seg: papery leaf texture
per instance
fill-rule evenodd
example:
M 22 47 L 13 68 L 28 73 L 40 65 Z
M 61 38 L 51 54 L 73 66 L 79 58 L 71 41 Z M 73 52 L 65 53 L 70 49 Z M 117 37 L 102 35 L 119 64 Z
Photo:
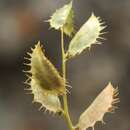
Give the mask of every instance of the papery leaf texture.
M 76 55 L 80 54 L 82 52 L 87 48 L 89 48 L 94 44 L 100 44 L 100 42 L 98 42 L 98 39 L 102 38 L 99 36 L 104 33 L 100 32 L 106 27 L 102 25 L 104 23 L 102 23 L 100 18 L 95 16 L 92 12 L 92 14 L 85 24 L 83 25 L 75 35 L 73 39 L 71 41 L 69 45 L 69 48 L 67 52 L 66 56 L 68 59 L 75 56 Z
M 50 21 L 49 19 L 50 25 L 50 27 L 55 29 L 58 30 L 62 28 L 63 28 L 64 33 L 68 35 L 69 36 L 71 36 L 74 31 L 74 27 L 73 23 L 74 13 L 72 9 L 72 0 L 70 3 L 65 5 L 61 8 L 57 10 L 56 11 L 51 17 Z
M 117 107 L 115 105 L 115 103 L 119 102 L 119 98 L 117 98 L 118 93 L 118 89 L 113 87 L 111 83 L 109 83 L 106 87 L 97 97 L 94 101 L 85 111 L 85 112 L 82 113 L 79 119 L 78 125 L 77 126 L 79 130 L 85 130 L 89 127 L 95 128 L 94 127 L 94 126 L 97 121 L 101 121 L 104 122 L 103 119 L 105 113 L 109 112 L 113 112 Z
M 44 106 L 49 110 L 55 112 L 56 110 L 59 111 L 60 107 L 60 102 L 58 96 L 66 93 L 65 82 L 65 81 L 60 75 L 52 63 L 47 59 L 42 50 L 42 45 L 41 47 L 40 42 L 37 43 L 39 44 L 36 44 L 34 49 L 32 49 L 32 53 L 28 53 L 28 56 L 29 54 L 30 58 L 25 58 L 27 59 L 31 62 L 27 64 L 25 63 L 26 65 L 30 66 L 30 70 L 29 71 L 25 71 L 26 75 L 28 72 L 28 78 L 26 82 L 25 83 L 30 85 L 31 86 L 30 89 L 34 95 L 34 101 L 38 102 L 42 104 L 42 106 Z

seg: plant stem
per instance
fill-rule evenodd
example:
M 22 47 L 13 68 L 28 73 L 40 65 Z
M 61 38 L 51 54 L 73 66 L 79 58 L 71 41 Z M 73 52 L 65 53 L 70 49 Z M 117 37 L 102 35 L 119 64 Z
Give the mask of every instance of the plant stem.
M 62 68 L 63 78 L 65 81 L 66 83 L 66 61 L 65 56 L 64 41 L 64 37 L 63 28 L 61 28 L 61 43 L 62 57 Z M 67 94 L 65 94 L 63 95 L 64 109 L 64 116 L 68 125 L 70 130 L 75 130 L 73 126 L 72 121 L 71 121 L 68 109 L 68 103 Z

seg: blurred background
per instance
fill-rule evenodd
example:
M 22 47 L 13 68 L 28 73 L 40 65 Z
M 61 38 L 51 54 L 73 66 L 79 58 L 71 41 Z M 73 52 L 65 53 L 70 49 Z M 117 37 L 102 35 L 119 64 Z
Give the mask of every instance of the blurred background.
M 68 129 L 63 119 L 57 115 L 55 116 L 47 114 L 44 114 L 44 110 L 38 112 L 39 104 L 32 104 L 33 95 L 28 95 L 26 91 L 24 91 L 24 84 L 22 83 L 25 79 L 22 69 L 24 68 L 23 63 L 24 62 L 23 57 L 25 57 L 27 51 L 30 51 L 30 47 L 33 47 L 35 43 L 39 40 L 43 43 L 47 56 L 61 73 L 61 64 L 60 37 L 60 33 L 53 30 L 49 30 L 49 24 L 44 21 L 49 19 L 52 14 L 56 9 L 61 7 L 69 2 L 69 0 L 0 0 L 0 130 L 66 130 Z M 92 46 L 91 51 L 86 50 L 83 54 L 69 61 L 67 67 L 68 70 L 67 77 L 70 84 L 73 88 L 69 97 L 69 105 L 73 122 L 76 123 L 81 113 L 87 108 L 106 85 L 111 81 L 113 85 L 119 87 L 119 99 L 120 97 L 119 109 L 117 109 L 115 114 L 106 114 L 104 120 L 107 125 L 102 125 L 101 123 L 97 123 L 95 127 L 96 130 L 129 130 L 130 128 L 130 78 L 130 0 L 74 0 L 75 20 L 75 25 L 77 30 L 88 19 L 92 12 L 94 12 L 96 16 L 100 16 L 107 24 L 105 31 L 109 32 L 103 36 L 108 40 L 103 41 L 103 45 L 96 45 Z M 69 41 L 70 39 L 66 38 L 66 47 L 68 47 Z

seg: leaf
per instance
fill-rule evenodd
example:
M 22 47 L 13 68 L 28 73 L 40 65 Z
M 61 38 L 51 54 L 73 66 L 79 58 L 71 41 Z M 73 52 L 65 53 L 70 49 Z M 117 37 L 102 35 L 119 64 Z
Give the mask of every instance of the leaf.
M 28 77 L 27 81 L 25 83 L 31 86 L 30 90 L 31 90 L 34 95 L 34 101 L 38 102 L 42 104 L 42 106 L 44 106 L 51 111 L 56 112 L 56 110 L 59 111 L 60 107 L 60 102 L 58 96 L 61 95 L 66 94 L 65 81 L 59 74 L 55 67 L 53 65 L 45 56 L 42 50 L 42 48 L 40 44 L 40 42 L 38 42 L 33 50 L 32 48 L 32 53 L 28 53 L 28 56 L 29 54 L 30 58 L 25 58 L 27 59 L 31 62 L 28 64 L 25 63 L 25 65 L 27 65 L 31 67 L 32 68 L 28 71 L 26 71 L 24 72 L 29 74 Z
M 87 48 L 89 48 L 93 45 L 91 44 L 100 44 L 97 40 L 98 38 L 102 38 L 99 36 L 104 33 L 101 33 L 101 32 L 105 27 L 104 25 L 103 27 L 101 21 L 99 17 L 97 17 L 92 13 L 91 17 L 88 20 L 80 29 L 76 34 L 72 40 L 71 40 L 68 51 L 66 55 L 66 56 L 68 59 L 75 56 L 76 55 L 80 54 L 84 50 Z
M 94 126 L 97 121 L 102 121 L 103 123 L 103 118 L 105 113 L 114 111 L 115 107 L 116 109 L 115 103 L 119 102 L 119 99 L 115 97 L 118 95 L 118 89 L 115 89 L 110 82 L 105 89 L 100 93 L 94 101 L 84 113 L 80 115 L 79 121 L 77 127 L 78 125 L 79 130 L 85 130 L 89 127 L 95 128 L 94 127 Z
M 71 36 L 74 31 L 73 22 L 73 16 L 74 18 L 72 7 L 72 0 L 70 3 L 57 10 L 56 11 L 51 17 L 52 18 L 48 21 L 50 22 L 50 27 L 55 29 L 58 30 L 62 28 L 63 28 L 65 34 L 68 34 L 66 35 Z

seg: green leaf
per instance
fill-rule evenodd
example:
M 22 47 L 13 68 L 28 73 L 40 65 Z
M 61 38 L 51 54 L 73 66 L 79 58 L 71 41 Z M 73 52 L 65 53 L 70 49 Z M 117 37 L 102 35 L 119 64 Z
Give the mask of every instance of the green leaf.
M 102 37 L 99 36 L 104 33 L 101 33 L 101 32 L 105 27 L 106 26 L 102 26 L 101 20 L 92 13 L 91 17 L 88 20 L 80 29 L 76 34 L 72 40 L 71 40 L 68 51 L 66 55 L 67 58 L 75 57 L 74 56 L 79 54 L 85 50 L 86 48 L 90 48 L 92 45 L 93 44 L 100 44 L 97 39 Z
M 78 128 L 80 129 L 78 130 L 85 130 L 89 127 L 95 128 L 94 127 L 95 123 L 98 121 L 102 121 L 104 124 L 103 118 L 105 113 L 109 112 L 113 112 L 117 107 L 113 105 L 115 105 L 115 103 L 119 102 L 119 99 L 117 97 L 118 93 L 118 89 L 115 89 L 110 82 L 106 87 L 97 97 L 94 101 L 89 107 L 89 108 L 86 109 L 85 112 L 82 113 L 79 119 L 79 121 L 77 127 Z
M 74 14 L 73 16 L 72 4 L 72 0 L 70 3 L 57 10 L 56 11 L 51 17 L 50 21 L 49 19 L 50 25 L 50 27 L 55 29 L 58 30 L 62 28 L 63 28 L 65 34 L 68 34 L 66 35 L 71 36 L 74 31 L 73 20 Z

